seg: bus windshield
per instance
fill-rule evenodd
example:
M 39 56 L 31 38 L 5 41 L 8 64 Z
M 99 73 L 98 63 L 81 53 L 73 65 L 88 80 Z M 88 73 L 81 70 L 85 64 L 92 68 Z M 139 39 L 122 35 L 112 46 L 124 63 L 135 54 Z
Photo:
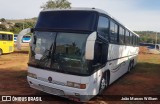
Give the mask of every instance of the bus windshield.
M 88 74 L 89 72 L 87 66 L 87 62 L 84 57 L 86 40 L 87 40 L 88 34 L 74 33 L 56 32 L 40 32 L 36 31 L 33 36 L 31 44 L 31 50 L 29 64 L 30 66 L 37 67 L 44 69 L 49 69 L 49 70 L 61 72 L 66 73 L 77 74 L 79 75 L 84 74 Z
M 90 31 L 94 31 L 95 29 L 96 19 L 97 13 L 93 12 L 85 11 L 44 11 L 46 12 L 41 12 L 38 19 L 37 24 L 36 23 L 35 29 L 48 29 L 46 30 L 50 29 L 55 30 L 61 29 L 66 30 L 77 30 Z

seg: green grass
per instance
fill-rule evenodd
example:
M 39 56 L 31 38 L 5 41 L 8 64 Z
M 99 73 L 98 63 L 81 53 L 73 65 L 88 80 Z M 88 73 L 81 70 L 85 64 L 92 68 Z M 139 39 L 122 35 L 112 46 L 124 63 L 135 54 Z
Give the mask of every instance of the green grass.
M 137 70 L 133 70 L 133 73 L 137 73 L 144 74 L 152 76 L 158 76 L 156 77 L 160 76 L 160 64 L 146 63 L 138 63 L 135 69 Z

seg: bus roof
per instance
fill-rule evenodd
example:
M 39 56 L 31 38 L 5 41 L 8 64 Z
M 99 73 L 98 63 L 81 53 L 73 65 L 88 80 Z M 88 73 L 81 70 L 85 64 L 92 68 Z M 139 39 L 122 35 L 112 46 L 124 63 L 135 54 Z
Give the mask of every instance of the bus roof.
M 89 8 L 77 7 L 79 8 L 71 7 L 73 8 L 63 9 L 49 9 L 43 10 L 40 12 L 54 11 L 94 11 L 99 13 L 104 14 L 108 16 L 120 24 L 127 29 L 132 33 L 138 36 L 139 38 L 139 35 L 132 31 L 120 22 L 116 19 L 110 15 L 110 14 L 103 10 L 95 8 Z
M 1 33 L 4 34 L 10 34 L 14 35 L 12 32 L 0 31 L 0 35 Z
M 79 8 L 75 7 L 77 8 L 73 7 L 72 8 L 64 9 L 49 9 L 43 10 L 40 12 L 53 11 L 94 11 L 105 14 L 110 15 L 108 13 L 100 9 L 94 8 L 85 8 L 77 7 Z

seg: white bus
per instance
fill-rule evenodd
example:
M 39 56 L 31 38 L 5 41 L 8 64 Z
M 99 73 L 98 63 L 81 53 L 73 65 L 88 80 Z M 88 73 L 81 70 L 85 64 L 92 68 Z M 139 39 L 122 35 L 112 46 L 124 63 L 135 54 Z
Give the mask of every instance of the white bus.
M 135 33 L 131 31 L 119 22 L 113 18 L 104 11 L 97 9 L 81 8 L 77 9 L 74 8 L 66 10 L 45 10 L 40 12 L 38 20 L 34 28 L 32 29 L 26 29 L 21 32 L 21 36 L 31 31 L 33 34 L 30 45 L 30 49 L 28 67 L 28 74 L 27 79 L 30 86 L 35 89 L 46 92 L 51 94 L 60 96 L 79 101 L 86 101 L 98 94 L 101 94 L 105 88 L 123 75 L 128 72 L 136 65 L 137 61 L 138 51 L 139 51 L 138 44 L 139 36 Z

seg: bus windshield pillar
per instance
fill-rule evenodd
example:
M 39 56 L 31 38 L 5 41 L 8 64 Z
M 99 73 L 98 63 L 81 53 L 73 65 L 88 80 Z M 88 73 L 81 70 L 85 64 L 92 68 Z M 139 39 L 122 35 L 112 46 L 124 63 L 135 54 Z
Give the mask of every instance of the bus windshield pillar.
M 94 58 L 94 51 L 95 43 L 97 36 L 97 32 L 93 32 L 92 35 L 91 33 L 87 39 L 86 46 L 85 58 L 88 60 L 93 60 Z

